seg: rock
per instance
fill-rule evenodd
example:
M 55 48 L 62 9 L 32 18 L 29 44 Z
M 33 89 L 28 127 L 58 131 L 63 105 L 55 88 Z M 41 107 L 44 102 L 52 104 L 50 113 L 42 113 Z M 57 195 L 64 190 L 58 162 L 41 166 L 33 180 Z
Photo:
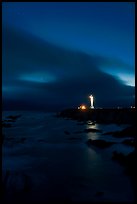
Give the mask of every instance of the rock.
M 91 128 L 90 129 L 86 129 L 83 131 L 87 133 L 90 132 L 102 132 L 102 131 L 97 129 Z
M 20 117 L 21 117 L 21 115 L 17 115 L 13 116 L 11 115 L 6 117 L 13 120 L 15 120 Z
M 132 177 L 132 180 L 135 185 L 137 184 L 135 183 L 134 183 L 136 176 L 136 152 L 134 149 L 134 151 L 130 153 L 127 155 L 125 155 L 121 153 L 119 153 L 116 151 L 113 152 L 112 159 L 117 161 L 122 165 L 125 167 L 125 172 Z
M 128 140 L 125 140 L 121 143 L 123 144 L 135 147 L 135 140 L 131 139 L 126 139 Z
M 135 137 L 136 135 L 136 127 L 135 126 L 132 126 L 128 127 L 120 131 L 116 131 L 103 133 L 103 135 L 113 135 L 111 136 L 119 138 L 124 137 Z
M 111 135 L 115 132 L 106 132 L 101 135 Z
M 88 121 L 87 125 L 88 124 L 89 125 L 93 125 L 93 126 L 97 123 L 95 122 Z
M 9 123 L 2 123 L 2 127 L 3 127 L 7 128 L 8 126 L 8 128 L 13 126 Z
M 15 121 L 10 119 L 8 120 L 3 120 L 3 122 L 15 122 Z
M 117 137 L 135 137 L 136 135 L 136 127 L 135 126 L 132 126 L 128 127 L 124 129 L 121 131 L 117 131 L 112 133 L 112 136 Z
M 87 141 L 87 145 L 93 145 L 100 148 L 106 148 L 116 143 L 112 142 L 108 142 L 104 140 L 94 140 L 90 139 Z
M 117 160 L 119 163 L 124 164 L 125 160 L 125 157 L 123 153 L 118 153 L 117 151 L 113 151 L 112 156 L 112 160 Z

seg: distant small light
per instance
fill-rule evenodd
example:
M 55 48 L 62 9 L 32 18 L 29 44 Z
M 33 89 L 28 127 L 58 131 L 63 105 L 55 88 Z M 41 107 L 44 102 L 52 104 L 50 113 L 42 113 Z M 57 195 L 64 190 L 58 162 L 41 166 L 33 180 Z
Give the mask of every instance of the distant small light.
M 85 110 L 83 109 L 86 109 L 86 107 L 87 106 L 83 105 L 82 104 L 81 109 Z
M 80 109 L 85 110 L 86 108 L 86 106 L 84 105 L 82 105 L 77 108 Z

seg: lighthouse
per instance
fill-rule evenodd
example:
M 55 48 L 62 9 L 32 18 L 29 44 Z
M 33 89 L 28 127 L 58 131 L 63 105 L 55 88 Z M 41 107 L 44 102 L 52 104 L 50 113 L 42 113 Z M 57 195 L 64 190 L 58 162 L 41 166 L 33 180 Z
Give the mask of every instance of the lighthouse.
M 90 108 L 94 109 L 93 102 L 93 95 L 91 95 L 89 96 L 90 100 L 90 104 L 91 102 Z

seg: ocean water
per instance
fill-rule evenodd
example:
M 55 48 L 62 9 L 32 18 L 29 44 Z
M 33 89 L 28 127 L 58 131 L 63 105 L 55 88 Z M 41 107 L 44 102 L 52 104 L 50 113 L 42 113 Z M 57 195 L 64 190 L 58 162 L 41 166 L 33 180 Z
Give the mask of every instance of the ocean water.
M 3 119 L 10 115 L 17 115 L 21 114 L 21 117 L 16 120 L 16 122 L 12 122 L 13 127 L 7 128 L 3 128 L 2 132 L 4 136 L 4 140 L 2 148 L 2 178 L 4 182 L 4 189 L 5 187 L 4 198 L 4 202 L 17 200 L 41 202 L 44 201 L 75 201 L 90 202 L 99 201 L 130 202 L 134 201 L 133 191 L 130 179 L 124 172 L 124 167 L 111 159 L 113 150 L 116 150 L 125 154 L 132 152 L 134 148 L 121 144 L 121 143 L 124 138 L 115 138 L 110 135 L 102 135 L 102 133 L 74 133 L 77 131 L 82 131 L 86 128 L 95 128 L 106 132 L 120 130 L 128 126 L 124 125 L 120 126 L 114 124 L 108 125 L 94 124 L 96 125 L 82 124 L 76 121 L 55 117 L 55 113 L 34 112 L 24 111 L 5 111 L 1 114 Z M 100 149 L 96 147 L 88 147 L 86 141 L 91 138 L 92 139 L 103 139 L 109 141 L 114 141 L 117 143 L 106 149 Z M 103 192 L 101 196 L 96 196 L 97 192 Z

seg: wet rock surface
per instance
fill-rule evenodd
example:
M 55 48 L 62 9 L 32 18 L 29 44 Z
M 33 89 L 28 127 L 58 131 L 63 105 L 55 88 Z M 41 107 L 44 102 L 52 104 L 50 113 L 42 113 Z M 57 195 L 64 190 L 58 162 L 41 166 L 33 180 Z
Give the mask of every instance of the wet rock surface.
M 87 129 L 84 130 L 85 133 L 92 132 L 102 132 L 102 131 L 97 129 L 91 128 Z
M 120 153 L 116 151 L 113 152 L 112 156 L 112 160 L 117 161 L 117 162 L 125 167 L 125 171 L 124 172 L 129 176 L 130 176 L 133 187 L 135 198 L 137 198 L 136 196 L 137 194 L 136 188 L 137 190 L 136 175 L 137 169 L 136 165 L 137 163 L 136 152 L 134 149 L 134 151 L 128 154 L 129 155 L 124 155 L 124 154 L 120 152 Z
M 12 127 L 12 124 L 8 123 L 2 122 L 2 127 L 7 128 Z
M 21 115 L 9 115 L 11 116 L 7 116 L 7 118 L 12 120 L 13 121 L 14 121 L 21 117 Z
M 126 137 L 135 137 L 137 135 L 136 126 L 134 125 L 131 126 L 126 128 L 120 131 L 115 131 L 111 132 L 113 131 L 109 132 L 103 133 L 103 135 L 113 135 L 111 136 L 119 138 Z
M 135 147 L 135 140 L 133 139 L 127 139 L 123 141 L 122 144 L 128 145 L 134 147 Z
M 9 119 L 7 119 L 3 120 L 2 123 L 2 127 L 6 128 L 13 127 L 12 122 L 15 122 L 19 117 L 20 119 L 21 115 L 12 115 L 5 117 Z
M 136 135 L 136 126 L 132 126 L 128 127 L 124 129 L 121 131 L 117 131 L 113 133 L 112 134 L 113 137 L 130 137 L 128 136 L 133 137 L 137 136 Z

